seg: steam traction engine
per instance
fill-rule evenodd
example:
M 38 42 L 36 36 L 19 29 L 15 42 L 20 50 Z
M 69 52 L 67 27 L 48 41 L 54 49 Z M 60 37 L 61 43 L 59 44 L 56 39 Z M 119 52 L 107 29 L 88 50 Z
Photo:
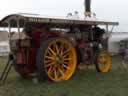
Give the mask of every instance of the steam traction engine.
M 10 34 L 9 36 L 10 40 L 11 55 L 13 56 L 14 60 L 14 67 L 16 71 L 17 72 L 23 77 L 25 78 L 30 76 L 34 73 L 38 73 L 39 77 L 42 78 L 46 78 L 53 81 L 60 81 L 67 80 L 72 76 L 75 71 L 76 68 L 79 63 L 88 64 L 95 64 L 98 72 L 108 72 L 111 66 L 111 58 L 108 51 L 108 37 L 109 39 L 108 30 L 108 26 L 111 25 L 118 25 L 118 23 L 116 22 L 112 22 L 96 21 L 80 20 L 63 18 L 54 18 L 46 17 L 38 15 L 18 14 L 14 14 L 8 16 L 1 20 L 1 26 L 4 27 L 8 27 L 9 29 Z M 91 6 L 87 6 L 85 15 L 90 16 L 90 10 L 91 9 L 87 8 Z M 106 30 L 99 27 L 99 25 L 102 25 L 106 26 Z M 13 29 L 17 29 L 19 33 L 15 33 L 11 31 Z M 15 34 L 18 34 L 18 38 L 14 40 L 13 38 Z M 85 3 L 88 5 L 87 2 Z

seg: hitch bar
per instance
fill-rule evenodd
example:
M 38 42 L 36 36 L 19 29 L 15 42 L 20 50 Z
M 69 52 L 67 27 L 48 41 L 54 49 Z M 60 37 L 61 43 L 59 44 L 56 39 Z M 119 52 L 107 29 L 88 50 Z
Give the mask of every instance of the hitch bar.
M 11 54 L 9 54 L 9 57 L 8 62 L 7 62 L 5 67 L 0 77 L 0 82 L 1 80 L 2 84 L 4 84 L 6 80 L 11 69 L 12 65 L 14 61 L 13 55 Z

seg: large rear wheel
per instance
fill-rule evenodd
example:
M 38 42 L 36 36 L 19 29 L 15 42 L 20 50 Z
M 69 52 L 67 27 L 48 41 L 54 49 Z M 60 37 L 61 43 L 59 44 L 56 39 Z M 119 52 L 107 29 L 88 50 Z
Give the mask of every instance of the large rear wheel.
M 111 57 L 108 51 L 103 50 L 99 52 L 98 53 L 96 56 L 97 60 L 96 58 L 96 62 L 95 65 L 96 63 L 96 68 L 98 72 L 108 72 L 110 70 L 111 64 Z
M 57 81 L 61 81 L 70 79 L 74 72 L 76 67 L 77 62 L 77 58 L 75 49 L 70 41 L 65 39 L 66 38 L 61 38 L 57 37 L 59 38 L 52 38 L 48 40 L 43 42 L 39 50 L 38 49 L 37 60 L 37 67 L 40 77 L 47 78 L 51 80 L 56 82 Z

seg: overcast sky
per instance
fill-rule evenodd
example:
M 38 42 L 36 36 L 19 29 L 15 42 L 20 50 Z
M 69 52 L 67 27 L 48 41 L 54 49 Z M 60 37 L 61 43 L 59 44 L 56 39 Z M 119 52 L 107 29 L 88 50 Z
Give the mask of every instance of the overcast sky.
M 84 9 L 84 0 L 1 0 L 0 5 L 0 19 L 1 19 L 5 16 L 9 14 L 22 12 L 23 13 L 34 13 L 51 16 L 67 16 L 65 15 L 69 12 L 74 12 L 76 10 L 78 11 L 81 17 L 83 17 Z M 114 31 L 127 32 L 128 32 L 128 15 L 127 11 L 128 7 L 128 0 L 92 0 L 92 12 L 96 12 L 97 18 L 104 20 L 103 19 L 110 21 L 118 21 L 120 23 L 119 27 L 115 28 L 116 30 Z

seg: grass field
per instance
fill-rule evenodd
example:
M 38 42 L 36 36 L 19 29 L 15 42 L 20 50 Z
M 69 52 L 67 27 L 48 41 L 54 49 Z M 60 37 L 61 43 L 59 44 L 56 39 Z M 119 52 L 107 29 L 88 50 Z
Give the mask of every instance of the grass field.
M 27 80 L 23 79 L 13 70 L 11 70 L 11 72 L 5 84 L 4 85 L 0 85 L 0 96 L 128 96 L 128 71 L 125 71 L 121 65 L 120 63 L 121 59 L 118 57 L 114 57 L 113 59 L 111 71 L 108 73 L 97 73 L 94 66 L 90 66 L 87 70 L 77 71 L 76 72 L 70 80 L 62 82 L 56 83 L 50 82 L 48 81 L 40 82 L 37 84 L 35 84 L 31 81 L 33 80 Z M 4 59 L 0 59 L 0 73 L 2 72 L 4 64 L 7 61 Z

